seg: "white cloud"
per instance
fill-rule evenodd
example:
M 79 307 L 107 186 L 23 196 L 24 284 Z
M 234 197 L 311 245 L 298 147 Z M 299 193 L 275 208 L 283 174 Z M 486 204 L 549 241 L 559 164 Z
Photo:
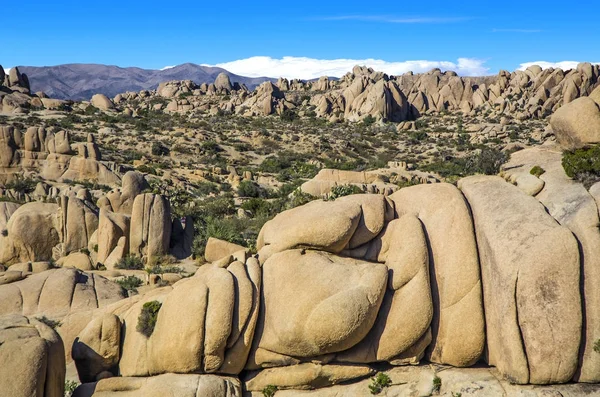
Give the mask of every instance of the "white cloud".
M 340 77 L 352 70 L 355 65 L 368 66 L 377 71 L 381 71 L 391 75 L 399 75 L 411 71 L 415 73 L 423 73 L 435 68 L 456 71 L 459 75 L 472 76 L 488 75 L 489 69 L 485 65 L 485 60 L 470 58 L 458 58 L 457 62 L 421 60 L 392 62 L 376 59 L 338 59 L 328 60 L 303 57 L 294 57 L 288 56 L 278 59 L 265 56 L 256 56 L 249 58 L 207 66 L 215 66 L 223 68 L 235 74 L 250 77 L 260 77 L 312 79 L 322 76 Z
M 170 66 L 166 66 L 160 69 L 162 71 L 174 68 L 177 65 L 174 65 Z
M 524 70 L 531 66 L 537 65 L 543 68 L 541 69 L 555 68 L 559 68 L 563 70 L 575 69 L 580 62 L 576 61 L 566 61 L 554 62 L 540 61 L 531 62 L 521 63 L 518 70 Z M 600 64 L 599 62 L 592 62 L 592 64 Z
M 406 17 L 379 15 L 341 15 L 339 16 L 327 16 L 310 18 L 313 20 L 330 21 L 343 21 L 350 20 L 368 22 L 376 22 L 402 24 L 430 24 L 453 23 L 467 21 L 474 18 L 468 17 L 430 17 L 416 16 Z
M 12 68 L 4 68 L 4 70 L 5 74 L 9 74 L 9 73 L 11 69 Z

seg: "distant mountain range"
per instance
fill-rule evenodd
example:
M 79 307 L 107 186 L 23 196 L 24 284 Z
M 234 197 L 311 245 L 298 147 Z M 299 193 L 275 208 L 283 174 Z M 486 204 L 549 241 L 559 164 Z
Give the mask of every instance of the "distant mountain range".
M 32 92 L 42 91 L 52 98 L 77 100 L 89 100 L 95 93 L 101 93 L 111 97 L 123 92 L 155 89 L 162 82 L 174 80 L 192 80 L 198 84 L 207 83 L 213 83 L 216 77 L 222 72 L 228 74 L 232 82 L 244 83 L 250 90 L 265 81 L 276 81 L 276 79 L 261 77 L 254 78 L 235 75 L 222 68 L 205 66 L 189 63 L 161 70 L 153 70 L 130 67 L 124 68 L 115 66 L 96 64 L 67 64 L 43 67 L 19 66 L 19 70 L 29 77 Z

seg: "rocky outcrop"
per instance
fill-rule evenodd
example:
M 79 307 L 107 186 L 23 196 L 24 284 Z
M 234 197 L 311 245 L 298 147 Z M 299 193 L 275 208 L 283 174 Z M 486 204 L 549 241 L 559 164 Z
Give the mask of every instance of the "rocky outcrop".
M 56 269 L 34 274 L 22 280 L 0 286 L 0 300 L 5 303 L 0 308 L 0 315 L 17 314 L 28 316 L 43 315 L 51 319 L 59 320 L 73 312 L 106 306 L 125 297 L 124 293 L 120 286 L 107 280 L 101 276 L 72 269 Z
M 212 375 L 166 374 L 150 378 L 132 377 L 123 377 L 103 379 L 96 383 L 89 383 L 81 386 L 75 391 L 74 397 L 94 397 L 113 396 L 142 397 L 162 397 L 166 395 L 183 396 L 203 396 L 242 397 L 242 389 L 239 379 L 232 377 L 224 377 Z
M 171 218 L 170 205 L 167 199 L 159 195 L 146 193 L 137 196 L 133 204 L 130 228 L 129 245 L 131 253 L 136 256 L 147 258 L 154 256 L 161 256 L 169 253 L 171 230 Z
M 485 307 L 488 363 L 497 367 L 500 372 L 516 383 L 532 383 L 536 384 L 563 383 L 572 379 L 577 369 L 582 325 L 581 297 L 579 292 L 580 274 L 579 252 L 577 243 L 570 230 L 557 224 L 538 201 L 498 177 L 475 176 L 461 180 L 459 186 L 469 202 L 473 214 L 481 264 Z
M 593 92 L 593 96 L 579 98 L 559 108 L 551 117 L 550 124 L 558 142 L 566 149 L 575 149 L 583 147 L 587 145 L 600 143 L 600 87 Z
M 600 257 L 596 254 L 600 248 L 600 234 L 598 230 L 599 219 L 597 203 L 591 187 L 589 193 L 584 186 L 567 177 L 561 164 L 562 153 L 558 146 L 547 145 L 543 147 L 526 149 L 513 154 L 510 161 L 504 165 L 503 176 L 510 181 L 519 180 L 526 174 L 543 182 L 543 188 L 533 196 L 542 203 L 549 213 L 557 222 L 571 230 L 579 245 L 581 268 L 583 329 L 579 360 L 579 368 L 574 380 L 581 382 L 599 382 L 600 355 L 594 350 L 594 345 L 600 332 L 600 318 L 597 314 L 600 306 L 600 295 L 595 287 L 600 283 Z M 544 171 L 538 178 L 531 175 L 530 170 L 535 166 L 541 167 Z
M 28 203 L 18 208 L 11 216 L 6 225 L 6 235 L 3 239 L 3 245 L 0 250 L 0 263 L 10 264 L 20 262 L 47 260 L 53 258 L 53 250 L 60 242 L 60 238 L 58 230 L 58 223 L 56 215 L 58 208 L 57 204 L 41 203 Z
M 324 118 L 332 122 L 345 120 L 358 122 L 362 120 L 396 122 L 415 119 L 424 114 L 451 111 L 460 111 L 466 114 L 484 114 L 494 116 L 510 115 L 518 119 L 537 118 L 546 118 L 562 106 L 588 95 L 599 85 L 600 70 L 598 65 L 583 63 L 573 70 L 543 69 L 538 66 L 512 72 L 500 71 L 497 76 L 475 77 L 460 77 L 454 72 L 435 69 L 423 74 L 406 73 L 399 76 L 390 76 L 359 65 L 336 81 L 324 76 L 315 81 L 310 81 L 279 79 L 276 84 L 265 82 L 251 92 L 230 83 L 224 74 L 219 76 L 214 84 L 203 84 L 199 87 L 190 81 L 162 83 L 155 93 L 146 91 L 121 96 L 131 100 L 149 100 L 154 95 L 172 99 L 166 110 L 172 112 L 188 112 L 197 109 L 208 110 L 212 114 L 227 112 L 250 116 L 279 115 L 286 111 L 296 112 L 300 115 L 311 115 Z M 152 105 L 148 102 L 134 105 L 142 108 L 162 105 Z M 206 98 L 221 97 L 223 101 L 217 104 Z
M 273 255 L 263 264 L 263 304 L 266 309 L 261 312 L 253 353 L 247 366 L 251 369 L 296 364 L 302 361 L 318 360 L 318 356 L 340 352 L 354 346 L 366 336 L 375 322 L 385 291 L 387 279 L 387 269 L 384 265 L 343 258 L 312 251 L 290 250 Z M 310 294 L 301 293 L 310 289 Z
M 92 96 L 91 101 L 91 105 L 101 110 L 105 111 L 114 109 L 115 105 L 114 104 L 109 98 L 102 94 L 96 94 Z
M 0 366 L 0 390 L 4 396 L 25 397 L 60 397 L 64 396 L 65 370 L 65 363 L 63 342 L 57 333 L 50 327 L 39 320 L 18 315 L 10 315 L 8 316 L 0 316 L 0 362 L 7 364 Z
M 434 309 L 432 324 L 432 341 L 427 356 L 430 361 L 457 366 L 470 366 L 478 360 L 483 350 L 485 338 L 483 312 L 477 248 L 472 222 L 468 206 L 460 192 L 451 184 L 436 184 L 415 186 L 403 189 L 390 196 L 394 203 L 397 216 L 401 217 L 407 214 L 414 214 L 422 223 L 427 236 L 430 264 L 431 285 Z

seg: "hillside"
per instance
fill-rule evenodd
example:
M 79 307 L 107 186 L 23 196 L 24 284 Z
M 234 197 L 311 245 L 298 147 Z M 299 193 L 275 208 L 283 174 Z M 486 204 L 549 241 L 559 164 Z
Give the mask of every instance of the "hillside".
M 128 91 L 136 91 L 154 89 L 162 82 L 174 80 L 191 80 L 198 84 L 213 82 L 219 73 L 226 73 L 235 82 L 246 85 L 250 90 L 264 81 L 272 80 L 267 78 L 253 78 L 235 75 L 223 69 L 187 63 L 163 70 L 152 70 L 133 67 L 123 67 L 95 64 L 68 64 L 42 67 L 24 66 L 18 67 L 21 71 L 29 76 L 31 88 L 34 92 L 43 91 L 52 98 L 76 100 L 89 100 L 94 94 L 99 93 L 109 96 Z

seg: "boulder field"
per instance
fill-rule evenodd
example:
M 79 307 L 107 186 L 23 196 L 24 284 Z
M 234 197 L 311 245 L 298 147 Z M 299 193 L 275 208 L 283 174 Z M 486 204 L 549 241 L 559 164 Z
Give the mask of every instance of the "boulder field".
M 358 194 L 327 201 L 318 200 L 281 213 L 265 224 L 257 240 L 257 255 L 250 255 L 245 248 L 211 238 L 206 255 L 213 262 L 202 265 L 192 277 L 127 298 L 107 279 L 75 269 L 41 269 L 32 275 L 10 269 L 0 277 L 0 356 L 28 370 L 13 378 L 6 365 L 0 366 L 0 385 L 17 389 L 12 395 L 55 396 L 64 378 L 64 362 L 74 360 L 81 383 L 74 396 L 133 396 L 174 395 L 241 396 L 243 392 L 259 395 L 266 387 L 276 387 L 283 396 L 292 389 L 319 395 L 368 395 L 367 379 L 385 367 L 398 391 L 427 389 L 435 377 L 443 380 L 442 391 L 470 395 L 493 395 L 554 390 L 520 385 L 551 385 L 580 382 L 576 385 L 554 386 L 565 395 L 599 391 L 591 383 L 600 383 L 600 354 L 596 350 L 600 337 L 598 255 L 600 241 L 598 206 L 593 194 L 599 187 L 586 188 L 566 176 L 560 165 L 561 151 L 557 146 L 547 145 L 515 153 L 500 176 L 474 176 L 461 179 L 456 186 L 444 182 L 403 188 L 390 195 Z M 90 244 L 83 236 L 96 233 L 100 257 L 110 257 L 124 238 L 130 254 L 149 258 L 168 249 L 171 226 L 168 201 L 160 196 L 142 193 L 143 181 L 129 173 L 124 188 L 100 200 L 100 220 L 74 197 L 59 205 L 31 203 L 17 208 L 7 205 L 2 212 L 8 235 L 3 237 L 3 254 L 32 261 L 51 252 L 57 244 L 65 253 Z M 18 231 L 24 221 L 37 223 L 44 234 L 39 239 Z M 149 307 L 157 307 L 151 331 L 139 330 Z M 41 314 L 62 321 L 56 332 L 37 319 Z M 528 173 L 535 164 L 547 170 L 538 178 Z M 15 356 L 15 340 L 32 346 Z M 525 174 L 540 181 L 524 182 Z M 86 220 L 71 224 L 68 219 Z

